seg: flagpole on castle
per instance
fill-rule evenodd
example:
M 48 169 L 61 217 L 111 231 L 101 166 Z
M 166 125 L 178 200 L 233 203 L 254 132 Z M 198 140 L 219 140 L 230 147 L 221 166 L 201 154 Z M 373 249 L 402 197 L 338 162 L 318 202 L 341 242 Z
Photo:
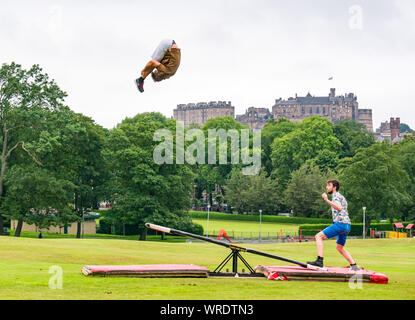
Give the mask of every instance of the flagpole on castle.
M 331 78 L 330 76 L 328 80 L 332 82 L 333 84 L 334 82 L 334 78 L 332 75 Z M 330 88 L 331 86 L 331 88 L 335 86 L 332 84 L 331 84 Z

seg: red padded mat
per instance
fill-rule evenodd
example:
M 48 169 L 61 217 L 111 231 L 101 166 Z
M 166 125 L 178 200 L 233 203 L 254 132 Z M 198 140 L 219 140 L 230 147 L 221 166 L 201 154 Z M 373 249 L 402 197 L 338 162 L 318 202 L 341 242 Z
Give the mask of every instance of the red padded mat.
M 349 268 L 327 267 L 327 271 L 321 270 L 313 270 L 305 268 L 298 266 L 257 266 L 257 272 L 263 273 L 264 271 L 271 272 L 276 272 L 280 274 L 284 275 L 288 277 L 288 279 L 299 280 L 344 281 L 349 281 L 353 277 L 359 275 L 363 281 L 373 283 L 381 283 L 385 284 L 388 283 L 388 277 L 384 274 L 369 270 L 362 269 L 358 271 L 354 271 Z
M 82 268 L 82 273 L 87 276 L 118 276 L 141 277 L 208 277 L 209 270 L 207 268 L 194 265 L 169 264 L 167 265 L 105 265 L 95 266 L 87 265 Z
M 88 268 L 93 272 L 97 272 L 100 271 L 104 272 L 119 271 L 204 271 L 208 272 L 207 268 L 194 265 L 167 264 L 169 265 L 122 265 L 92 266 L 84 266 Z

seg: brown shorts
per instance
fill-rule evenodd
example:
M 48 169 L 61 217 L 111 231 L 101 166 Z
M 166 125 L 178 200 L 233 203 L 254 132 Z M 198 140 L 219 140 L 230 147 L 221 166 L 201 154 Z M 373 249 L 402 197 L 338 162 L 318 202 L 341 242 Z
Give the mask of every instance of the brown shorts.
M 152 75 L 153 80 L 157 82 L 167 79 L 174 75 L 177 71 L 180 65 L 181 59 L 181 52 L 179 48 L 172 48 L 168 50 L 163 58 L 160 63 L 162 63 L 156 68 L 158 72 L 153 72 Z

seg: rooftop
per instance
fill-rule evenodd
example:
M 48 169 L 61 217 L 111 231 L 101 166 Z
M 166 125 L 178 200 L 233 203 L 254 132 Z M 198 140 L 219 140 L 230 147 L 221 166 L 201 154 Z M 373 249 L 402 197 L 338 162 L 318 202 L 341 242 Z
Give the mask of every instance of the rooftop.
M 353 102 L 357 101 L 357 97 L 352 93 L 347 94 L 347 93 L 343 96 L 335 96 L 335 89 L 332 89 L 331 93 L 327 96 L 321 97 L 312 96 L 310 92 L 304 97 L 300 97 L 296 95 L 296 98 L 291 97 L 286 100 L 280 99 L 276 100 L 276 106 L 287 105 L 333 105 Z

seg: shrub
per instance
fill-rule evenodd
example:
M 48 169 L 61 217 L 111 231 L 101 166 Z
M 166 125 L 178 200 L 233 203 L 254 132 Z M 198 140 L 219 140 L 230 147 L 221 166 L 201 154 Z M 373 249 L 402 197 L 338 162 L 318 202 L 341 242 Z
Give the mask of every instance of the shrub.
M 181 220 L 174 224 L 175 225 L 167 226 L 187 232 L 199 235 L 203 235 L 203 227 L 198 224 L 184 220 Z M 112 223 L 104 218 L 100 220 L 99 229 L 98 227 L 97 233 L 102 234 L 111 234 Z M 139 235 L 142 227 L 137 224 L 125 224 L 124 229 L 125 227 L 125 235 Z M 123 225 L 120 223 L 114 223 L 114 230 L 116 235 L 123 235 Z M 147 232 L 150 236 L 156 234 L 155 230 L 148 229 Z
M 105 218 L 100 220 L 99 225 L 99 229 L 98 227 L 97 233 L 102 234 L 111 234 L 112 223 L 108 221 Z M 125 224 L 124 229 L 125 227 L 125 235 L 138 235 L 139 233 L 139 228 L 138 224 Z M 119 223 L 115 223 L 114 226 L 115 235 L 123 235 L 123 224 Z

